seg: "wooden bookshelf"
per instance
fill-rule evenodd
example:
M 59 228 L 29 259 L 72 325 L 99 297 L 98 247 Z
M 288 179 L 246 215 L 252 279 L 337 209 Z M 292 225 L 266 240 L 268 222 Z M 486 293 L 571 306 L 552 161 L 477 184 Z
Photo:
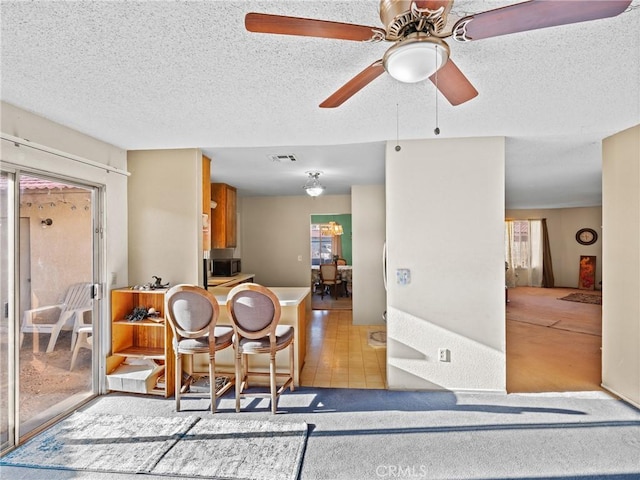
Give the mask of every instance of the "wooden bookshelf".
M 159 365 L 164 365 L 164 371 L 161 376 L 165 379 L 164 386 L 160 388 L 155 386 L 145 393 L 160 395 L 168 397 L 174 393 L 174 353 L 172 347 L 172 331 L 165 319 L 165 299 L 166 289 L 150 290 L 134 290 L 130 288 L 112 289 L 111 296 L 111 355 L 107 360 L 107 375 L 114 374 L 120 365 L 124 363 L 127 358 L 152 360 Z M 157 318 L 138 321 L 127 320 L 127 316 L 131 314 L 136 307 L 154 308 L 158 314 Z

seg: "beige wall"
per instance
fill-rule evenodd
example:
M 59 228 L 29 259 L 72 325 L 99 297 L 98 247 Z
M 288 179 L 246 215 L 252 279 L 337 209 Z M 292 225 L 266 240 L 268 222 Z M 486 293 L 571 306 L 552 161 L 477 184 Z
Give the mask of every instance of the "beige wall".
M 152 282 L 154 275 L 162 278 L 162 282 L 171 284 L 186 283 L 202 285 L 202 250 L 201 219 L 202 197 L 201 170 L 202 154 L 198 149 L 178 149 L 172 150 L 128 151 L 128 164 L 131 174 L 128 185 L 129 211 L 128 223 L 129 233 L 129 276 L 131 285 Z
M 393 389 L 428 389 L 506 391 L 504 269 L 504 138 L 496 137 L 403 141 L 400 152 L 395 151 L 395 143 L 387 143 L 386 164 L 386 224 L 388 253 L 387 334 L 388 385 Z M 411 269 L 411 283 L 403 286 L 396 283 L 396 270 L 400 268 Z M 438 362 L 438 351 L 441 347 L 450 351 L 450 362 Z
M 546 218 L 547 222 L 555 282 L 556 287 L 578 288 L 579 265 L 580 255 L 591 255 L 596 256 L 596 289 L 600 289 L 600 282 L 602 278 L 602 207 L 597 207 L 577 208 L 542 209 L 528 210 L 506 210 L 505 217 L 511 219 L 539 219 Z M 598 241 L 593 245 L 585 246 L 578 243 L 575 238 L 576 232 L 582 228 L 591 228 L 598 233 Z M 522 285 L 524 274 L 520 276 L 518 285 Z
M 640 407 L 640 198 L 640 125 L 604 139 L 603 144 L 603 250 L 605 268 L 603 278 L 602 376 L 602 383 L 604 387 Z
M 353 275 L 353 299 L 352 303 L 353 323 L 364 325 L 383 324 L 383 314 L 386 310 L 386 293 L 383 281 L 383 272 L 382 251 L 385 240 L 385 185 L 361 186 L 354 186 L 352 187 Z
M 243 272 L 254 273 L 258 282 L 268 286 L 311 286 L 310 235 L 310 214 L 334 214 L 351 213 L 351 197 L 347 195 L 324 195 L 314 198 L 306 196 L 241 197 L 239 203 L 239 218 L 242 231 L 241 246 Z

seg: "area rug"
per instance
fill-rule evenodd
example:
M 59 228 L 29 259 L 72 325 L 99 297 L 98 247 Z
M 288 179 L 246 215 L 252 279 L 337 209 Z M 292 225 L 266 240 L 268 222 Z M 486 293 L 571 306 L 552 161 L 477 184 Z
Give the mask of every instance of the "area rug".
M 327 295 L 323 298 L 318 295 L 314 295 L 312 298 L 312 310 L 352 310 L 352 301 L 351 297 L 338 297 L 337 301 L 334 297 Z
M 0 459 L 0 465 L 103 472 L 182 476 L 192 478 L 255 480 L 297 479 L 305 448 L 308 428 L 305 422 L 288 423 L 251 420 L 205 419 L 193 416 L 181 417 L 151 417 L 76 413 L 38 435 Z
M 261 480 L 296 479 L 303 454 L 307 430 L 306 424 L 294 423 L 275 423 L 260 421 L 242 421 L 222 420 L 199 420 L 179 442 L 161 458 L 151 472 L 155 474 L 181 476 L 192 478 L 251 479 Z
M 386 347 L 386 331 L 368 331 L 368 345 L 372 347 Z
M 579 293 L 572 293 L 564 297 L 560 298 L 560 300 L 563 300 L 582 303 L 602 305 L 602 297 L 599 295 Z

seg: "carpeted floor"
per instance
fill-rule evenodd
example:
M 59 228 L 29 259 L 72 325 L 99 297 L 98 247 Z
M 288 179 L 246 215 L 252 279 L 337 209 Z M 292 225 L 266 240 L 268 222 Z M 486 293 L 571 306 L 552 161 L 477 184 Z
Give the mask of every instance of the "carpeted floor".
M 640 411 L 602 392 L 535 394 L 506 394 L 334 389 L 300 387 L 293 392 L 287 392 L 280 398 L 278 415 L 271 415 L 267 399 L 244 399 L 241 413 L 235 413 L 233 393 L 227 394 L 220 401 L 215 416 L 208 413 L 209 401 L 205 399 L 183 399 L 184 412 L 176 413 L 174 399 L 151 396 L 115 393 L 101 397 L 81 409 L 89 413 L 120 414 L 174 418 L 184 418 L 197 415 L 215 422 L 223 420 L 243 420 L 282 423 L 307 423 L 309 430 L 299 480 L 446 479 L 519 479 L 637 480 L 640 476 Z M 168 480 L 165 475 L 102 473 L 2 466 L 0 477 L 15 480 Z
M 574 294 L 585 295 L 576 289 L 556 288 L 551 289 L 531 287 L 520 287 L 509 290 L 509 302 L 507 306 L 507 319 L 511 321 L 523 322 L 546 327 L 600 336 L 602 327 L 601 315 L 602 309 L 598 304 L 590 304 L 572 301 L 560 301 L 560 298 Z

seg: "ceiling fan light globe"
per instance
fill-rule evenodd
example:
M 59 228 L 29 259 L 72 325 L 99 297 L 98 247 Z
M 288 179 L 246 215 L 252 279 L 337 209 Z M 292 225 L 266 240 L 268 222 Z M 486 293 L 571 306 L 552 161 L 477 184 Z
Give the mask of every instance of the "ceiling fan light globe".
M 447 44 L 437 38 L 421 35 L 414 35 L 406 38 L 390 48 L 384 55 L 383 62 L 386 71 L 395 79 L 404 83 L 416 83 L 427 79 L 445 64 L 449 56 L 449 49 Z

